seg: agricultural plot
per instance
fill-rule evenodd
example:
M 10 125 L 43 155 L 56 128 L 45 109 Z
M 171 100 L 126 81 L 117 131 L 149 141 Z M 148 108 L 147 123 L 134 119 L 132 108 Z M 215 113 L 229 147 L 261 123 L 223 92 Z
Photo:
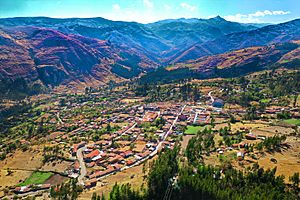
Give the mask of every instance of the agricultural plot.
M 33 185 L 42 184 L 47 180 L 54 174 L 50 172 L 33 172 L 30 177 L 26 179 L 23 183 L 19 184 L 19 186 L 25 186 L 33 184 L 35 184 Z

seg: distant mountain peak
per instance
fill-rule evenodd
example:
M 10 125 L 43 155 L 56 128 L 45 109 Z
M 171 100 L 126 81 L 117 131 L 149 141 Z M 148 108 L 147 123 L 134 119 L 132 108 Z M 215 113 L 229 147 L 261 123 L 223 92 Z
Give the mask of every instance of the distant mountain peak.
M 217 17 L 210 18 L 210 20 L 221 21 L 228 21 L 226 20 L 219 15 L 215 16 Z

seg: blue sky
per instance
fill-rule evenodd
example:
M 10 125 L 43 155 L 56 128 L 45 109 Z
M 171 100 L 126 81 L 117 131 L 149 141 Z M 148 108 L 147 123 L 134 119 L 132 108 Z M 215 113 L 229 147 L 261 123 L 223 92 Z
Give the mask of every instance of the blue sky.
M 183 17 L 188 18 L 210 18 L 219 15 L 228 20 L 247 23 L 277 23 L 291 20 L 296 18 L 300 18 L 300 0 L 0 0 L 0 17 L 41 16 L 64 18 L 73 17 L 102 17 L 113 20 L 134 21 L 145 23 L 153 22 L 158 20 L 179 18 Z

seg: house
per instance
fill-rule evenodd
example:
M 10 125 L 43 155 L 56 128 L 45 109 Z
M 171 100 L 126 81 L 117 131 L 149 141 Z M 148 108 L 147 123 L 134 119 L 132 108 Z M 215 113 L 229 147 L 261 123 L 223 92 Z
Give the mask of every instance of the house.
M 132 159 L 133 160 L 128 160 L 126 163 L 127 166 L 130 166 L 134 164 L 135 162 L 136 164 L 136 160 Z
M 169 131 L 170 127 L 171 129 L 171 124 L 167 124 L 162 127 L 163 131 L 166 131 L 164 132 Z
M 74 163 L 74 171 L 75 173 L 79 173 L 80 169 L 80 165 L 78 160 L 77 159 Z
M 238 160 L 243 160 L 244 158 L 244 153 L 242 152 L 237 152 L 237 156 Z
M 100 150 L 96 149 L 98 150 L 95 150 L 88 154 L 84 156 L 85 163 L 86 162 L 91 162 L 93 159 L 94 158 L 100 155 L 101 151 L 100 153 Z
M 102 171 L 97 171 L 89 176 L 90 179 L 99 178 L 106 175 L 110 174 L 116 171 L 117 171 L 114 167 L 110 166 L 108 166 L 108 168 L 106 170 Z
M 125 152 L 121 154 L 122 157 L 127 158 L 134 155 L 132 151 L 128 150 L 129 151 L 125 151 Z
M 33 191 L 44 190 L 48 189 L 52 186 L 49 184 L 41 184 L 37 185 L 30 185 L 26 186 L 16 187 L 14 190 L 15 193 L 25 193 Z
M 146 112 L 144 116 L 142 121 L 145 122 L 152 122 L 158 117 L 158 113 L 156 112 Z
M 94 167 L 96 163 L 95 162 L 91 162 L 86 164 L 88 168 L 90 168 Z
M 92 179 L 86 182 L 85 184 L 85 188 L 88 189 L 96 186 L 97 184 L 97 179 L 93 178 L 95 179 Z
M 248 134 L 246 134 L 245 137 L 246 139 L 251 140 L 256 140 L 257 138 L 254 134 L 250 133 Z
M 117 155 L 117 156 L 109 158 L 108 161 L 108 163 L 112 164 L 117 163 L 123 160 L 125 160 L 119 155 Z

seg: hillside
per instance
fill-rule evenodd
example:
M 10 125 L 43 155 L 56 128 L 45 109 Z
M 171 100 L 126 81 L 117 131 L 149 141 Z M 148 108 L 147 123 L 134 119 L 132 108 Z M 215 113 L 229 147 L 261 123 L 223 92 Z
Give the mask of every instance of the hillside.
M 208 19 L 185 19 L 185 18 L 173 20 L 165 20 L 145 25 L 154 33 L 154 34 L 170 42 L 168 43 L 174 48 L 167 52 L 162 52 L 165 59 L 175 54 L 183 48 L 198 43 L 206 42 L 224 36 L 228 34 L 240 32 L 254 30 L 258 28 L 251 25 L 246 25 L 234 22 L 230 22 L 218 16 L 214 18 Z
M 201 42 L 186 49 L 178 53 L 173 59 L 171 63 L 183 62 L 183 61 L 196 59 L 203 56 L 213 55 L 244 48 L 255 46 L 259 46 L 268 45 L 274 43 L 280 43 L 289 41 L 294 40 L 300 40 L 300 19 L 276 25 L 271 25 L 267 26 L 257 29 L 249 31 L 242 32 L 229 34 L 208 42 Z
M 14 81 L 18 79 L 23 79 L 29 83 L 37 82 L 47 86 L 56 86 L 60 84 L 66 84 L 71 81 L 86 82 L 93 80 L 98 84 L 104 84 L 111 80 L 117 81 L 126 78 L 130 78 L 136 76 L 141 72 L 157 66 L 157 64 L 139 52 L 132 50 L 117 48 L 108 41 L 83 37 L 76 35 L 68 35 L 52 29 L 33 27 L 10 27 L 0 29 L 0 79 L 10 83 L 10 80 Z M 4 86 L 4 89 L 8 87 Z
M 195 60 L 191 60 L 183 63 L 179 63 L 170 66 L 165 69 L 160 69 L 154 72 L 148 74 L 141 78 L 141 82 L 169 82 L 176 79 L 197 78 L 203 79 L 204 78 L 227 77 L 234 77 L 239 76 L 273 67 L 285 67 L 296 68 L 300 66 L 299 51 L 300 51 L 299 40 L 292 43 L 282 43 L 265 46 L 250 47 L 222 54 L 210 56 L 202 57 Z
M 180 79 L 184 77 L 190 77 L 203 78 L 228 75 L 226 76 L 237 76 L 252 71 L 258 70 L 277 62 L 283 65 L 293 66 L 299 61 L 289 62 L 295 58 L 299 57 L 299 50 L 276 46 L 258 47 L 275 43 L 287 42 L 299 39 L 300 35 L 300 19 L 281 24 L 268 26 L 252 24 L 243 24 L 227 21 L 219 16 L 211 19 L 187 19 L 165 20 L 149 24 L 142 24 L 134 22 L 111 21 L 101 18 L 83 18 L 57 19 L 42 17 L 33 17 L 0 19 L 0 77 L 2 94 L 14 91 L 16 87 L 20 91 L 30 91 L 24 87 L 17 87 L 26 83 L 35 87 L 54 87 L 62 84 L 67 85 L 71 82 L 93 85 L 105 84 L 111 81 L 119 81 L 133 78 L 151 71 L 160 66 L 167 66 L 171 64 L 176 64 L 174 68 L 180 68 L 180 70 L 170 70 L 177 75 L 169 77 L 170 73 L 166 70 L 160 71 L 160 75 L 148 81 L 153 81 L 157 79 Z M 234 55 L 221 53 L 233 51 L 241 48 L 243 53 L 233 52 Z M 258 66 L 255 70 L 246 68 L 253 65 Z M 153 73 L 149 73 L 149 77 L 153 77 Z M 254 47 L 245 50 L 248 47 Z
M 185 48 L 199 42 L 206 42 L 231 33 L 253 30 L 258 28 L 252 25 L 246 25 L 227 21 L 220 17 L 208 19 L 186 19 L 166 20 L 148 24 L 143 24 L 132 22 L 113 21 L 102 18 L 78 18 L 60 19 L 41 17 L 23 17 L 15 18 L 0 19 L 0 27 L 32 26 L 55 29 L 67 34 L 74 34 L 84 36 L 84 37 L 95 38 L 102 40 L 107 40 L 119 48 L 129 48 L 140 52 L 156 62 L 159 60 L 162 62 L 166 62 L 169 57 L 177 53 L 180 49 Z

